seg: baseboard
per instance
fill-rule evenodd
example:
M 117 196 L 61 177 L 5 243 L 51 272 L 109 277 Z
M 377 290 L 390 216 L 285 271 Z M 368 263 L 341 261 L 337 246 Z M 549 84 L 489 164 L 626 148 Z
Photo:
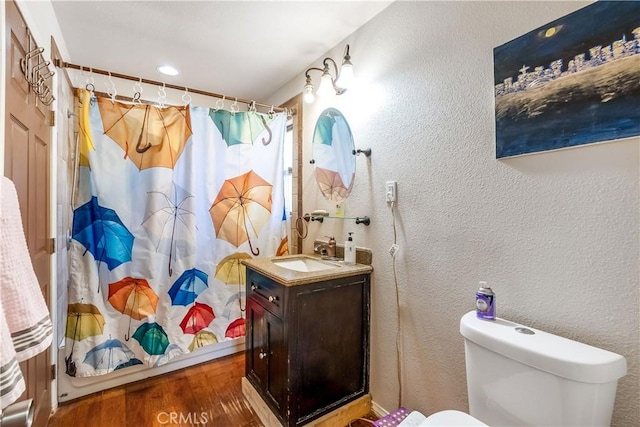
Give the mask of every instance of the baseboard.
M 364 417 L 371 412 L 371 399 L 370 395 L 366 394 L 352 401 L 317 419 L 312 421 L 304 427 L 332 427 L 349 425 L 349 423 L 353 420 Z
M 266 426 L 273 427 L 282 427 L 282 424 L 273 413 L 253 386 L 247 379 L 246 377 L 242 377 L 241 381 L 242 391 L 245 398 L 262 423 Z
M 371 410 L 371 399 L 370 395 L 366 394 L 320 417 L 305 424 L 305 427 L 332 427 L 349 425 L 350 421 L 363 417 L 369 414 Z M 277 418 L 261 397 L 259 393 L 247 379 L 243 376 L 242 381 L 242 389 L 244 397 L 248 401 L 250 406 L 258 416 L 260 420 L 265 426 L 274 427 L 282 427 L 282 423 Z
M 389 411 L 388 411 L 381 406 L 376 402 L 372 401 L 371 409 L 372 411 L 376 416 L 376 417 L 381 418 L 389 414 Z

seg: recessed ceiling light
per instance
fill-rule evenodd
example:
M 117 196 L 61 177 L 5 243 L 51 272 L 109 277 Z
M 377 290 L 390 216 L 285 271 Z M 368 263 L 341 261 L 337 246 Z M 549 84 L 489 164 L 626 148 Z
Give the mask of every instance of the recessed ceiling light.
M 173 67 L 169 65 L 160 65 L 155 68 L 161 73 L 170 76 L 174 76 L 179 74 L 179 71 Z

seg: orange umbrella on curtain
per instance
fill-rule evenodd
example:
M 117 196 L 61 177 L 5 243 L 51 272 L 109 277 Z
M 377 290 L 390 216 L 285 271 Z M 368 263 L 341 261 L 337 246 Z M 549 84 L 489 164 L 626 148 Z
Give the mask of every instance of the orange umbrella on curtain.
M 319 187 L 322 193 L 327 200 L 332 200 L 337 202 L 341 202 L 345 200 L 350 189 L 345 186 L 340 176 L 339 172 L 319 167 L 315 167 L 314 174 Z
M 288 243 L 288 238 L 286 235 L 281 241 L 276 251 L 276 252 L 275 256 L 282 256 L 287 255 L 289 254 Z
M 252 170 L 245 174 L 226 180 L 222 186 L 210 210 L 217 237 L 227 241 L 237 247 L 248 241 L 252 254 L 257 256 L 260 252 L 258 248 L 253 248 L 250 238 L 257 236 L 261 229 L 269 221 L 272 203 L 272 185 L 266 181 Z
M 128 341 L 130 337 L 131 319 L 140 320 L 156 312 L 159 297 L 150 286 L 146 279 L 140 278 L 125 277 L 124 279 L 109 285 L 109 291 L 108 300 L 115 309 L 129 316 L 129 327 L 124 339 Z
M 287 222 L 286 209 L 283 209 L 283 214 L 281 226 L 281 230 L 283 237 L 276 251 L 275 256 L 281 256 L 288 255 L 289 253 L 288 239 Z
M 173 168 L 184 149 L 187 141 L 192 134 L 189 106 L 168 106 L 161 108 L 155 106 L 143 104 L 126 104 L 112 101 L 108 98 L 97 98 L 98 104 L 103 123 L 104 133 L 116 142 L 125 152 L 125 158 L 129 158 L 140 170 L 153 167 L 160 167 Z

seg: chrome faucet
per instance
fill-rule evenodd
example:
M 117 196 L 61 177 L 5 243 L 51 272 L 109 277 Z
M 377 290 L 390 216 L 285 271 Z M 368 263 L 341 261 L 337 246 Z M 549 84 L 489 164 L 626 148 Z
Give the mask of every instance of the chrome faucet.
M 334 238 L 330 237 L 328 243 L 321 242 L 317 243 L 314 247 L 314 253 L 320 253 L 321 257 L 336 258 L 336 242 Z
M 322 256 L 327 256 L 328 254 L 328 248 L 327 250 L 328 245 L 325 243 L 318 243 L 318 244 L 314 246 L 314 253 L 318 253 Z

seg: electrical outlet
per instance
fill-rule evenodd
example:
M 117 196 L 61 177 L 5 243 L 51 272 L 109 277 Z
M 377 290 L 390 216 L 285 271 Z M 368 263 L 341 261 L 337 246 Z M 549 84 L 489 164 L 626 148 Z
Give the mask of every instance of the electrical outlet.
M 385 185 L 385 200 L 389 203 L 396 202 L 397 196 L 397 182 L 395 181 L 387 181 Z

